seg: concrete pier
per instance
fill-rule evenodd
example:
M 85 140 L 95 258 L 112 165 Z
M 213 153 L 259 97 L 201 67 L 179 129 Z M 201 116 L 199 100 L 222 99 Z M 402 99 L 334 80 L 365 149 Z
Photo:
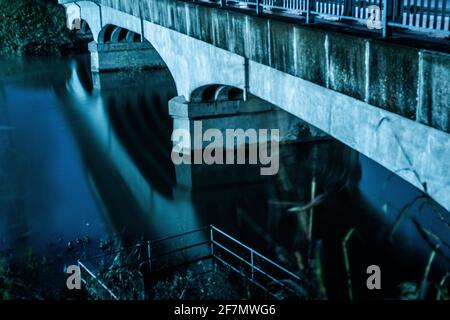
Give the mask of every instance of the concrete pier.
M 279 143 L 284 143 L 317 140 L 330 137 L 329 136 L 298 118 L 278 108 L 273 105 L 255 97 L 250 97 L 247 101 L 241 100 L 225 100 L 210 102 L 187 102 L 182 95 L 169 100 L 169 113 L 173 118 L 173 131 L 181 129 L 189 133 L 189 139 L 183 139 L 181 153 L 185 156 L 190 158 L 192 163 L 183 163 L 175 166 L 177 183 L 181 186 L 192 189 L 213 188 L 231 184 L 261 183 L 271 177 L 261 175 L 261 167 L 268 167 L 259 163 L 250 164 L 247 162 L 233 167 L 225 163 L 218 165 L 211 165 L 203 163 L 194 163 L 196 154 L 200 153 L 212 142 L 203 140 L 203 135 L 208 129 L 219 130 L 223 137 L 222 143 L 223 155 L 230 151 L 229 145 L 233 145 L 233 153 L 240 149 L 249 157 L 248 152 L 249 146 L 257 144 L 266 141 L 275 140 Z M 227 130 L 240 130 L 245 133 L 245 138 L 235 138 L 230 142 L 227 138 Z M 264 137 L 258 135 L 259 129 L 266 129 L 269 134 Z M 280 135 L 275 138 L 270 134 L 274 128 L 278 130 Z M 173 141 L 174 146 L 180 142 Z M 256 135 L 249 134 L 252 130 Z M 278 148 L 276 156 L 278 161 Z M 236 158 L 233 163 L 237 163 Z M 273 148 L 270 152 L 274 152 Z
M 227 129 L 241 129 L 245 131 L 249 129 L 253 129 L 257 131 L 260 129 L 266 129 L 270 132 L 271 129 L 279 129 L 279 137 L 277 140 L 281 143 L 303 141 L 307 141 L 326 138 L 328 136 L 321 131 L 309 125 L 300 119 L 278 108 L 273 105 L 255 97 L 251 97 L 248 101 L 239 100 L 235 100 L 208 102 L 187 102 L 183 96 L 177 96 L 169 101 L 169 113 L 173 118 L 173 129 L 183 129 L 188 130 L 192 138 L 194 135 L 194 121 L 201 121 L 203 133 L 209 129 L 219 129 L 225 138 Z M 234 144 L 236 148 L 241 147 L 245 144 L 259 143 L 250 138 L 244 141 L 236 140 Z M 184 149 L 187 155 L 196 149 L 192 140 L 191 144 L 187 144 Z M 208 143 L 203 141 L 201 147 L 204 148 Z

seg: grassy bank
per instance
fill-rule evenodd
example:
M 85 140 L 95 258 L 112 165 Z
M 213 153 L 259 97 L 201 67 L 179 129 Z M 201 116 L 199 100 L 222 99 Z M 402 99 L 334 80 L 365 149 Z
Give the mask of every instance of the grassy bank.
M 50 55 L 59 54 L 73 50 L 76 44 L 76 39 L 74 33 L 69 31 L 66 27 L 66 18 L 63 6 L 58 5 L 56 0 L 0 0 L 0 54 L 7 55 L 34 55 L 43 54 Z

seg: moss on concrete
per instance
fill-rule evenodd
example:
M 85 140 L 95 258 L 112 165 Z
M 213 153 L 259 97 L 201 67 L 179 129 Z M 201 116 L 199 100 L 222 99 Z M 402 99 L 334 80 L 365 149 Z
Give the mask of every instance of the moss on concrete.
M 336 91 L 340 92 L 360 100 L 364 100 L 365 96 L 365 80 L 366 74 L 365 59 L 366 41 L 363 39 L 357 39 L 343 35 L 330 34 L 328 35 L 329 67 L 329 88 Z
M 449 78 L 450 62 L 447 55 L 437 53 L 428 51 L 422 51 L 420 59 L 421 70 L 420 79 L 418 117 L 418 121 L 447 132 L 450 132 L 450 103 L 449 94 L 450 82 Z
M 413 120 L 416 120 L 417 94 L 418 72 L 418 49 L 412 48 L 404 47 L 382 42 L 375 41 L 370 44 L 369 67 L 369 103 Z

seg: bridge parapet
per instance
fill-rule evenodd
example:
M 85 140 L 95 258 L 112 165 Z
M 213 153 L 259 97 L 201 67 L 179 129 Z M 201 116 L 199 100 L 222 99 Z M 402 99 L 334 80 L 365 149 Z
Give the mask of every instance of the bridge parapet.
M 291 113 L 372 159 L 428 194 L 447 209 L 450 209 L 450 178 L 447 174 L 450 170 L 450 111 L 450 54 L 397 44 L 381 39 L 360 35 L 356 36 L 294 23 L 191 3 L 172 0 L 96 0 L 97 11 L 92 10 L 93 1 L 78 1 L 82 17 L 102 26 L 113 24 L 144 36 L 154 47 L 168 67 L 175 81 L 178 94 L 189 100 L 196 89 L 206 85 L 226 85 L 241 89 L 245 95 L 252 94 Z
M 108 0 L 95 0 L 99 4 L 125 12 L 131 15 L 190 36 L 249 59 L 371 104 L 381 108 L 446 132 L 450 132 L 450 85 L 450 81 L 447 76 L 450 72 L 450 54 L 443 53 L 396 44 L 371 37 L 355 36 L 267 18 L 250 15 L 192 3 L 174 0 L 130 0 L 126 1 Z

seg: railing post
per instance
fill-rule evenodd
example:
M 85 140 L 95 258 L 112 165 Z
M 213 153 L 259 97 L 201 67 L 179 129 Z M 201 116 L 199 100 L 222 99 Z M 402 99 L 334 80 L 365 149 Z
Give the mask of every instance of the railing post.
M 256 15 L 259 15 L 260 13 L 260 1 L 262 0 L 256 0 Z
M 148 259 L 149 269 L 151 272 L 152 267 L 151 258 L 151 251 L 150 242 L 148 239 L 147 243 L 147 247 Z
M 313 22 L 313 16 L 311 14 L 311 0 L 306 0 L 306 23 L 308 24 Z
M 254 281 L 254 252 L 255 251 L 251 250 L 251 267 L 252 281 Z
M 385 37 L 389 37 L 391 34 L 391 30 L 388 24 L 388 11 L 390 8 L 389 1 L 393 1 L 391 0 L 383 0 L 383 5 L 382 24 L 382 36 Z
M 82 283 L 83 279 L 81 271 L 82 269 L 80 264 L 80 260 L 77 260 L 77 265 L 80 272 L 80 280 Z
M 214 257 L 214 249 L 213 244 L 214 246 L 213 239 L 213 228 L 214 227 L 210 226 L 210 237 L 211 249 L 210 247 L 211 252 L 211 256 Z
M 226 0 L 220 0 L 220 5 L 221 7 L 225 7 L 226 5 Z

